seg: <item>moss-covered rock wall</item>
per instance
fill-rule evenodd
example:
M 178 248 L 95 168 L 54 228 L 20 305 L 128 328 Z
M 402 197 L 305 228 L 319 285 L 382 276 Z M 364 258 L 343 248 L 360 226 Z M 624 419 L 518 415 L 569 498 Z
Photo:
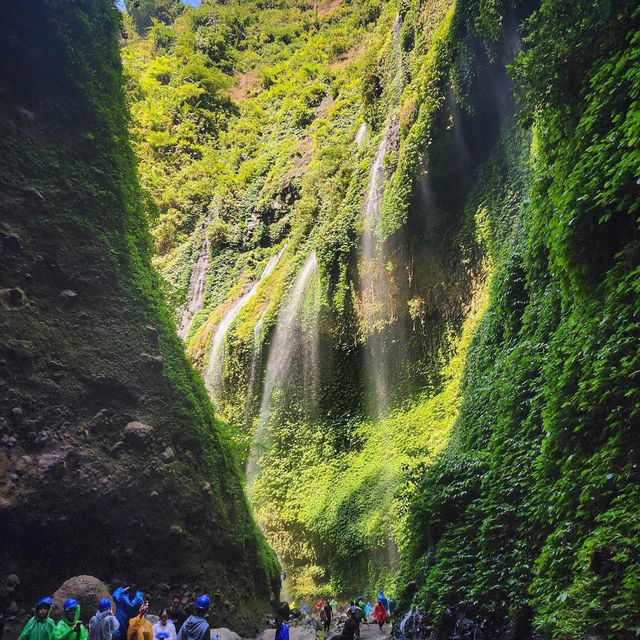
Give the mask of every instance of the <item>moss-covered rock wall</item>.
M 176 589 L 205 590 L 214 595 L 213 622 L 227 620 L 241 627 L 279 591 L 279 567 L 249 512 L 238 467 L 221 432 L 202 383 L 186 359 L 151 264 L 145 197 L 137 183 L 136 164 L 129 143 L 119 47 L 121 17 L 108 0 L 40 1 L 31 3 L 11 2 L 2 8 L 1 139 L 1 307 L 2 331 L 0 364 L 2 428 L 0 503 L 0 573 L 18 573 L 24 596 L 46 593 L 72 575 L 91 573 L 105 580 L 130 579 L 151 590 L 163 582 Z

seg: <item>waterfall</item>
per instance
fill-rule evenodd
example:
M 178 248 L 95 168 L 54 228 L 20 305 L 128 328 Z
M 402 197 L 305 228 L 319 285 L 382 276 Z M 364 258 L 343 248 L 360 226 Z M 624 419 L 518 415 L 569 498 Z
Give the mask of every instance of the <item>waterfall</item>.
M 205 238 L 199 252 L 198 257 L 192 271 L 189 284 L 187 296 L 188 303 L 182 312 L 178 334 L 183 340 L 188 332 L 195 314 L 202 309 L 209 262 L 209 240 Z
M 222 398 L 222 378 L 224 365 L 225 339 L 228 330 L 239 313 L 256 293 L 262 281 L 272 273 L 286 246 L 286 244 L 276 255 L 271 257 L 260 277 L 243 296 L 239 299 L 226 311 L 216 329 L 212 339 L 209 354 L 208 364 L 204 377 L 208 389 L 215 403 L 219 404 Z
M 401 635 L 404 636 L 405 631 L 405 627 L 410 618 L 412 617 L 413 613 L 413 609 L 409 609 L 403 617 L 399 625 L 399 630 Z
M 354 141 L 358 147 L 361 146 L 362 143 L 366 134 L 366 124 L 364 121 L 360 126 L 358 130 L 354 139 Z
M 360 314 L 365 343 L 365 362 L 369 387 L 374 397 L 369 407 L 373 414 L 379 416 L 387 409 L 389 404 L 391 367 L 388 356 L 385 352 L 386 342 L 386 329 L 395 322 L 394 287 L 387 263 L 390 257 L 384 247 L 380 216 L 384 192 L 385 172 L 385 157 L 388 151 L 394 149 L 393 145 L 399 134 L 398 118 L 391 115 L 376 150 L 370 171 L 367 194 L 362 207 L 361 216 L 363 230 L 360 242 L 359 274 L 360 278 Z M 400 44 L 401 17 L 397 15 L 392 32 L 394 60 L 397 69 L 394 84 L 395 103 L 399 100 L 403 83 L 402 62 L 402 50 Z
M 253 341 L 250 371 L 247 388 L 247 394 L 245 410 L 245 424 L 249 425 L 251 419 L 253 407 L 255 399 L 257 375 L 261 368 L 262 356 L 262 330 L 263 316 L 261 315 L 254 327 L 253 334 Z
M 305 393 L 314 396 L 319 364 L 319 336 L 318 332 L 319 306 L 317 299 L 309 299 L 310 294 L 317 293 L 318 275 L 316 255 L 313 251 L 305 262 L 296 279 L 284 306 L 280 309 L 267 360 L 258 423 L 250 456 L 247 465 L 247 479 L 250 483 L 256 472 L 261 450 L 264 446 L 267 426 L 272 410 L 272 400 L 277 390 L 281 390 L 293 372 L 294 365 L 300 363 L 302 376 L 296 376 L 296 381 L 303 380 Z M 313 403 L 314 397 L 306 398 Z
M 361 289 L 361 312 L 366 340 L 365 354 L 367 375 L 374 398 L 372 409 L 376 415 L 380 415 L 388 406 L 389 386 L 388 364 L 383 351 L 384 345 L 384 336 L 382 332 L 392 313 L 390 284 L 385 269 L 386 256 L 379 235 L 380 207 L 384 190 L 384 159 L 388 146 L 388 129 L 383 134 L 375 154 L 369 177 L 369 186 L 362 213 L 363 231 L 361 239 L 361 253 L 359 266 Z

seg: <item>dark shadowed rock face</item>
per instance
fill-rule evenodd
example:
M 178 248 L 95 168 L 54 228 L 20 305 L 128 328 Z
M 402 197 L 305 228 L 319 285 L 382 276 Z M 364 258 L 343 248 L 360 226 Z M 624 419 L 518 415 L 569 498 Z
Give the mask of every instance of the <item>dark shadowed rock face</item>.
M 117 40 L 120 19 L 109 0 L 85 0 L 74 3 L 41 0 L 31 3 L 10 2 L 0 26 L 0 98 L 4 106 L 0 118 L 0 290 L 0 318 L 0 575 L 19 574 L 24 601 L 51 591 L 71 576 L 90 573 L 107 582 L 117 577 L 136 581 L 142 588 L 160 583 L 217 593 L 223 605 L 213 613 L 214 622 L 233 618 L 241 627 L 244 611 L 267 605 L 270 590 L 277 591 L 277 564 L 250 516 L 234 462 L 220 436 L 205 390 L 185 359 L 149 263 L 145 214 L 126 135 Z

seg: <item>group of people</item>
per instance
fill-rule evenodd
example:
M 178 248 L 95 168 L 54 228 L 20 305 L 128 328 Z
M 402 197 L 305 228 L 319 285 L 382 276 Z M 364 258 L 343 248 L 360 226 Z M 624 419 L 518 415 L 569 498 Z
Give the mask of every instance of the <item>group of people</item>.
M 358 640 L 360 636 L 360 627 L 363 622 L 369 629 L 369 616 L 371 612 L 379 627 L 379 634 L 383 635 L 383 625 L 389 620 L 393 621 L 395 602 L 391 599 L 387 599 L 382 589 L 380 589 L 377 602 L 373 610 L 370 602 L 365 602 L 362 596 L 350 602 L 345 611 L 347 618 L 340 634 L 333 636 L 332 640 Z M 338 602 L 334 599 L 318 600 L 315 605 L 315 611 L 323 624 L 323 630 L 328 636 L 332 620 L 338 613 Z M 288 640 L 288 630 L 285 623 L 285 630 L 280 632 L 280 637 L 277 632 L 275 640 Z M 276 629 L 281 630 L 283 623 L 282 619 L 276 618 Z M 303 601 L 300 608 L 302 614 L 307 614 L 307 607 Z M 286 634 L 286 638 L 282 636 Z
M 347 617 L 342 631 L 340 635 L 335 637 L 341 640 L 358 640 L 360 637 L 360 626 L 363 621 L 369 629 L 369 614 L 371 610 L 371 605 L 369 601 L 365 604 L 363 596 L 359 596 L 357 600 L 352 601 L 346 611 Z M 373 617 L 379 625 L 379 634 L 383 635 L 383 626 L 393 614 L 393 601 L 389 601 L 385 596 L 382 588 L 379 593 L 378 601 L 373 609 Z
M 56 625 L 50 616 L 53 603 L 52 597 L 42 598 L 36 605 L 34 615 L 27 623 L 19 636 L 18 640 L 209 640 L 209 625 L 206 616 L 210 608 L 210 599 L 205 593 L 196 599 L 193 612 L 190 616 L 183 610 L 180 596 L 174 596 L 171 607 L 162 610 L 158 621 L 153 626 L 146 616 L 148 612 L 149 602 L 144 600 L 142 593 L 136 590 L 135 585 L 115 589 L 113 596 L 113 604 L 110 598 L 100 600 L 96 613 L 89 621 L 87 629 L 80 620 L 80 605 L 73 597 L 64 601 L 62 617 Z

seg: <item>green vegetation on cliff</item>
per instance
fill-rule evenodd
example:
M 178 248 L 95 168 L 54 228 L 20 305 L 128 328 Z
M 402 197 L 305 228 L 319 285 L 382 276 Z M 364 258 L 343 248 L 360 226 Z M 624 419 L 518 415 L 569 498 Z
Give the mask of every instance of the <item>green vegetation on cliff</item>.
M 489 310 L 469 352 L 461 411 L 449 445 L 421 480 L 410 506 L 409 537 L 403 572 L 407 578 L 418 576 L 419 600 L 437 621 L 446 607 L 462 607 L 469 616 L 503 616 L 525 636 L 529 617 L 550 637 L 562 638 L 596 634 L 611 638 L 632 638 L 637 634 L 640 561 L 638 542 L 638 455 L 633 425 L 639 406 L 637 370 L 638 216 L 637 177 L 640 171 L 638 144 L 638 12 L 633 3 L 563 3 L 547 0 L 527 22 L 527 48 L 512 67 L 523 97 L 523 114 L 534 127 L 530 197 L 522 216 L 523 226 L 496 269 Z
M 151 264 L 145 199 L 138 183 L 135 160 L 129 141 L 118 40 L 121 16 L 108 0 L 45 0 L 33 3 L 12 2 L 2 10 L 2 121 L 1 236 L 3 241 L 1 374 L 3 447 L 0 452 L 2 531 L 0 572 L 21 575 L 24 594 L 45 593 L 73 574 L 92 573 L 105 580 L 128 577 L 149 588 L 163 582 L 218 593 L 217 618 L 245 626 L 279 586 L 278 564 L 250 515 L 236 462 L 222 437 L 203 384 L 186 359 Z
M 157 266 L 183 332 L 188 354 L 203 373 L 241 464 L 248 464 L 250 493 L 257 519 L 286 566 L 293 595 L 336 591 L 349 595 L 384 584 L 403 592 L 405 604 L 421 605 L 443 639 L 463 613 L 496 635 L 530 636 L 532 625 L 554 639 L 593 634 L 626 639 L 635 635 L 639 586 L 637 456 L 632 435 L 637 409 L 638 76 L 638 12 L 631 2 L 492 2 L 423 0 L 265 3 L 248 0 L 229 4 L 210 3 L 154 25 L 141 37 L 131 32 L 124 51 L 141 181 L 158 208 L 150 214 Z M 514 122 L 514 92 L 521 109 Z

